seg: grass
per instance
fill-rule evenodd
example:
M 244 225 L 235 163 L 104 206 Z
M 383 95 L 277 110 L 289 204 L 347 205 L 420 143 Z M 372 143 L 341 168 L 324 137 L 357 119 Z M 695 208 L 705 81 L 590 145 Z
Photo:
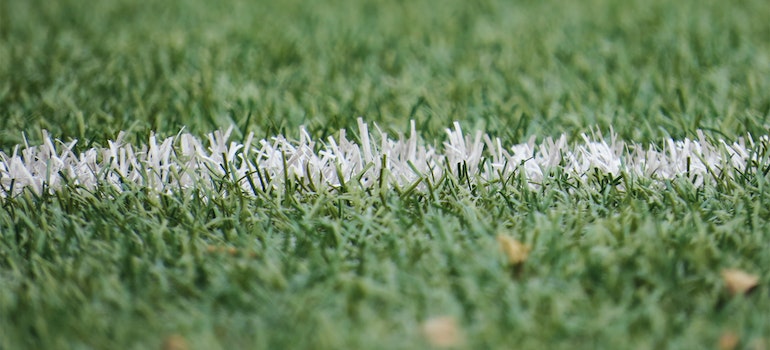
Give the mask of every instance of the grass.
M 743 347 L 770 343 L 769 234 L 770 203 L 766 159 L 733 178 L 723 178 L 696 186 L 684 178 L 662 181 L 621 174 L 622 190 L 606 173 L 579 180 L 554 170 L 536 189 L 522 176 L 470 186 L 459 177 L 448 177 L 420 191 L 346 189 L 314 192 L 289 184 L 269 193 L 243 194 L 229 178 L 215 179 L 216 184 L 161 194 L 127 183 L 119 190 L 109 186 L 85 189 L 73 185 L 44 195 L 30 191 L 0 199 L 0 348 L 157 348 L 172 335 L 181 335 L 191 348 L 424 348 L 430 345 L 420 330 L 424 320 L 443 315 L 456 319 L 465 340 L 460 348 L 714 348 L 725 334 L 737 334 Z M 593 128 L 615 131 L 620 139 L 660 145 L 668 138 L 693 137 L 699 128 L 715 139 L 767 135 L 770 106 L 770 5 L 764 1 L 551 1 L 403 2 L 349 1 L 224 2 L 111 0 L 94 3 L 71 0 L 54 2 L 9 0 L 0 2 L 0 149 L 8 152 L 16 144 L 41 144 L 43 128 L 65 140 L 79 138 L 78 150 L 100 145 L 125 130 L 130 140 L 142 143 L 153 130 L 166 137 L 184 130 L 199 135 L 235 124 L 235 138 L 286 135 L 293 139 L 300 124 L 319 140 L 355 126 L 358 115 L 381 125 L 392 135 L 407 131 L 413 118 L 423 139 L 441 143 L 444 129 L 457 119 L 468 129 L 481 129 L 511 144 L 565 134 L 574 137 Z M 725 268 L 738 268 L 760 276 L 759 286 L 750 294 L 730 295 L 720 274 Z M 496 238 L 501 233 L 532 246 L 524 265 L 509 266 Z
M 770 60 L 766 38 L 770 33 L 770 24 L 763 20 L 769 5 L 760 0 L 733 5 L 717 1 L 647 2 L 586 1 L 572 4 L 558 2 L 451 1 L 439 6 L 428 0 L 402 4 L 336 1 L 308 3 L 296 0 L 273 4 L 230 0 L 216 5 L 201 1 L 151 3 L 139 1 L 106 1 L 96 5 L 74 0 L 51 4 L 34 1 L 7 1 L 3 2 L 1 66 L 4 128 L 0 140 L 5 148 L 22 142 L 19 129 L 33 136 L 42 127 L 57 135 L 95 141 L 111 138 L 120 130 L 175 133 L 182 127 L 200 134 L 232 123 L 263 136 L 294 133 L 304 123 L 318 136 L 331 134 L 344 127 L 353 128 L 357 115 L 402 132 L 412 117 L 430 137 L 457 119 L 469 128 L 487 130 L 515 143 L 531 135 L 555 136 L 564 132 L 576 134 L 591 127 L 614 127 L 621 137 L 647 143 L 670 135 L 681 139 L 699 128 L 717 130 L 729 137 L 764 132 L 769 110 Z

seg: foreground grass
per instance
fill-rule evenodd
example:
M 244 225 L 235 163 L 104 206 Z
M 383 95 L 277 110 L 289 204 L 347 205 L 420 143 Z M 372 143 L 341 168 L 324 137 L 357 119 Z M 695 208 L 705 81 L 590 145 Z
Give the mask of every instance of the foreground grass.
M 450 180 L 426 193 L 371 195 L 361 193 L 327 194 L 278 193 L 260 197 L 191 192 L 186 196 L 157 196 L 138 189 L 120 193 L 63 191 L 47 198 L 33 198 L 30 194 L 6 201 L 0 214 L 3 256 L 0 327 L 5 347 L 155 347 L 168 334 L 182 334 L 196 348 L 412 348 L 426 346 L 418 329 L 421 321 L 436 315 L 454 315 L 462 326 L 468 348 L 520 346 L 525 348 L 560 347 L 710 347 L 723 332 L 737 331 L 746 342 L 763 338 L 770 332 L 770 297 L 765 274 L 753 294 L 734 297 L 727 293 L 719 271 L 734 267 L 761 274 L 769 261 L 767 178 L 735 187 L 729 194 L 710 188 L 694 188 L 686 181 L 667 182 L 665 190 L 655 191 L 642 182 L 623 192 L 608 188 L 601 192 L 589 186 L 566 193 L 564 180 L 553 177 L 543 190 L 533 191 L 515 180 L 476 188 L 475 193 Z M 529 259 L 520 270 L 510 270 L 495 238 L 499 234 L 507 234 L 533 247 Z
M 724 333 L 735 332 L 746 347 L 770 341 L 769 239 L 766 163 L 743 176 L 696 187 L 681 179 L 658 184 L 646 179 L 623 178 L 623 192 L 601 175 L 583 184 L 556 174 L 537 191 L 520 178 L 470 188 L 454 177 L 425 191 L 309 192 L 290 187 L 265 195 L 245 196 L 224 181 L 218 186 L 159 196 L 142 188 L 84 190 L 69 188 L 42 197 L 29 192 L 0 200 L 0 348 L 156 348 L 171 334 L 181 334 L 193 348 L 426 348 L 421 322 L 443 314 L 456 318 L 469 348 L 590 348 L 713 347 Z M 263 3 L 243 1 L 61 1 L 0 1 L 0 146 L 4 151 L 24 142 L 39 143 L 42 128 L 59 137 L 81 139 L 80 148 L 103 142 L 122 130 L 141 142 L 152 129 L 168 136 L 183 127 L 196 135 L 233 124 L 242 136 L 253 130 L 259 138 L 292 133 L 303 123 L 316 139 L 353 126 L 359 114 L 395 135 L 406 130 L 411 117 L 426 140 L 442 140 L 442 130 L 457 119 L 470 129 L 483 129 L 513 144 L 533 135 L 541 137 L 613 127 L 621 139 L 657 143 L 664 137 L 689 137 L 698 127 L 723 137 L 766 134 L 770 97 L 770 5 L 765 1 L 641 1 L 523 2 L 484 1 L 410 2 L 344 1 Z M 759 286 L 751 294 L 734 296 L 727 293 L 720 271 L 735 267 L 761 276 Z M 530 245 L 533 250 L 523 267 L 509 268 L 495 238 L 503 233 Z

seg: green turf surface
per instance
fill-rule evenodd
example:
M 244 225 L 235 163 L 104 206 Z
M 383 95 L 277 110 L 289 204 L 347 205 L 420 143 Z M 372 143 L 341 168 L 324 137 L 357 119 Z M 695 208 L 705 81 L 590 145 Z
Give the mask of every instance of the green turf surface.
M 741 177 L 696 187 L 680 179 L 660 185 L 647 179 L 625 178 L 622 192 L 600 174 L 584 183 L 554 173 L 542 188 L 532 190 L 522 178 L 470 188 L 453 177 L 425 191 L 339 191 L 312 193 L 291 186 L 255 197 L 238 194 L 226 179 L 216 188 L 160 196 L 140 188 L 59 191 L 52 195 L 25 194 L 0 200 L 0 348 L 159 348 L 164 338 L 179 333 L 194 349 L 269 348 L 426 348 L 420 325 L 432 316 L 454 316 L 469 348 L 713 348 L 725 332 L 736 332 L 744 347 L 770 341 L 770 291 L 767 287 L 770 245 L 766 160 Z M 358 115 L 392 133 L 405 132 L 413 118 L 424 140 L 440 140 L 454 119 L 515 144 L 533 135 L 539 138 L 613 128 L 621 139 L 658 144 L 666 137 L 685 138 L 700 128 L 719 137 L 767 134 L 770 93 L 770 4 L 766 1 L 371 1 L 74 1 L 7 0 L 0 2 L 0 149 L 7 152 L 18 143 L 40 144 L 42 128 L 65 140 L 80 138 L 79 148 L 102 144 L 122 130 L 143 143 L 150 131 L 172 136 L 182 128 L 199 135 L 234 124 L 238 138 L 253 130 L 259 137 L 296 134 L 303 123 L 314 137 L 333 135 L 341 128 L 354 129 Z M 719 273 L 734 266 L 760 276 L 759 287 L 748 295 L 730 296 Z M 495 238 L 504 233 L 532 246 L 525 265 L 511 270 Z

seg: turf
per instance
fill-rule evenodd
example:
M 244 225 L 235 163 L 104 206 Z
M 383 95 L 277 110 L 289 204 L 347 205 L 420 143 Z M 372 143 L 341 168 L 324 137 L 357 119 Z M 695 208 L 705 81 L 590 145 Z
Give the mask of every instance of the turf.
M 523 176 L 469 186 L 468 176 L 448 177 L 425 188 L 309 190 L 291 182 L 271 192 L 243 193 L 231 178 L 214 179 L 216 184 L 161 194 L 141 186 L 79 188 L 75 185 L 49 193 L 30 190 L 0 199 L 0 348 L 157 348 L 172 335 L 180 335 L 191 348 L 426 348 L 429 342 L 421 331 L 422 322 L 437 316 L 454 317 L 464 337 L 460 348 L 713 348 L 725 334 L 736 334 L 745 347 L 770 343 L 769 234 L 770 203 L 766 156 L 734 176 L 696 185 L 685 177 L 663 180 L 597 173 L 580 180 L 554 170 L 536 188 Z M 167 137 L 183 129 L 197 136 L 232 125 L 238 142 L 252 131 L 261 139 L 281 135 L 297 139 L 300 124 L 317 140 L 336 135 L 341 128 L 356 130 L 356 116 L 377 123 L 392 135 L 407 132 L 413 119 L 422 138 L 439 146 L 453 121 L 503 139 L 507 145 L 566 134 L 572 138 L 591 130 L 614 131 L 621 140 L 661 145 L 669 138 L 696 137 L 698 128 L 714 139 L 767 135 L 770 104 L 770 4 L 765 1 L 468 1 L 168 1 L 6 1 L 0 2 L 0 149 L 8 153 L 16 144 L 42 144 L 44 129 L 64 140 L 79 139 L 76 151 L 105 144 L 123 130 L 130 141 L 145 142 L 151 131 Z M 759 286 L 747 295 L 730 295 L 719 272 L 735 267 L 760 276 Z M 509 266 L 496 238 L 501 233 L 532 246 L 524 265 Z

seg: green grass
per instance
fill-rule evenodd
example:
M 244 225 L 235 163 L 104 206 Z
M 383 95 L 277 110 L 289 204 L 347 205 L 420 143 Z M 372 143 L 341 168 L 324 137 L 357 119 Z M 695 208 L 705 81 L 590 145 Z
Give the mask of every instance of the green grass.
M 625 190 L 610 186 L 601 174 L 582 182 L 555 173 L 540 189 L 532 189 L 519 177 L 469 188 L 460 179 L 448 178 L 424 191 L 332 191 L 314 194 L 291 186 L 256 196 L 242 194 L 224 179 L 216 191 L 207 187 L 161 195 L 139 188 L 64 189 L 49 195 L 25 194 L 0 200 L 0 348 L 157 348 L 170 334 L 181 334 L 194 349 L 231 348 L 426 348 L 419 324 L 432 316 L 451 315 L 459 321 L 467 348 L 714 348 L 724 332 L 737 332 L 744 347 L 770 337 L 770 273 L 770 198 L 764 161 L 742 176 L 696 187 L 680 179 L 659 184 L 644 178 L 623 177 Z M 221 1 L 6 1 L 0 2 L 0 148 L 6 152 L 26 140 L 39 145 L 42 128 L 63 139 L 81 139 L 80 148 L 103 144 L 124 129 L 139 143 L 152 131 L 171 136 L 183 128 L 197 135 L 234 124 L 238 135 L 295 137 L 301 124 L 316 138 L 335 134 L 341 127 L 354 131 L 358 115 L 384 126 L 391 135 L 406 131 L 413 118 L 424 140 L 441 140 L 454 119 L 468 129 L 479 128 L 512 144 L 524 139 L 612 129 L 623 139 L 659 145 L 666 137 L 685 138 L 702 128 L 716 138 L 767 134 L 770 98 L 770 4 L 766 1 L 450 1 Z M 761 276 L 759 287 L 749 295 L 730 296 L 719 273 L 733 266 Z M 508 267 L 495 237 L 506 234 L 532 246 L 528 261 L 519 268 Z
M 621 137 L 644 142 L 670 135 L 680 138 L 699 128 L 718 130 L 730 137 L 750 133 L 764 133 L 770 107 L 770 73 L 768 3 L 760 0 L 728 4 L 718 1 L 584 1 L 566 4 L 559 1 L 448 1 L 439 6 L 427 0 L 400 4 L 371 1 L 283 1 L 282 5 L 233 0 L 215 4 L 204 1 L 102 1 L 97 4 L 72 0 L 56 2 L 4 0 L 1 13 L 0 86 L 3 122 L 0 145 L 8 147 L 21 142 L 20 129 L 34 136 L 41 127 L 61 136 L 101 141 L 121 130 L 176 132 L 183 126 L 200 134 L 232 123 L 265 136 L 295 132 L 300 124 L 306 124 L 319 136 L 355 125 L 354 117 L 361 116 L 402 131 L 411 117 L 431 136 L 458 119 L 468 127 L 484 129 L 515 142 L 534 134 L 541 136 L 580 132 L 591 127 L 614 127 Z

